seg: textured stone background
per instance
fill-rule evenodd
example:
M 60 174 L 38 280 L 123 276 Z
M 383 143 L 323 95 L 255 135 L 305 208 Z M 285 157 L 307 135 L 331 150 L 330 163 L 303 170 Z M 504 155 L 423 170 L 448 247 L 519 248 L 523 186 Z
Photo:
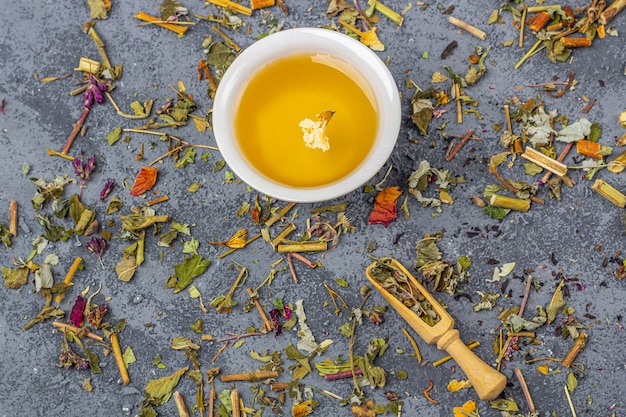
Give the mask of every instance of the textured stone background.
M 409 197 L 410 219 L 401 216 L 387 228 L 366 223 L 375 195 L 359 190 L 330 203 L 346 202 L 357 232 L 341 236 L 338 247 L 321 259 L 324 267 L 309 271 L 298 265 L 299 285 L 285 271 L 260 292 L 268 311 L 273 297 L 291 303 L 303 298 L 308 321 L 318 341 L 328 338 L 335 340 L 323 358 L 348 357 L 348 342 L 336 328 L 349 320 L 347 309 L 335 316 L 323 283 L 328 283 L 341 294 L 352 309 L 362 302 L 357 289 L 366 282 L 364 271 L 370 260 L 365 251 L 366 243 L 376 241 L 375 256 L 394 256 L 408 266 L 415 260 L 415 244 L 424 234 L 444 231 L 440 246 L 446 261 L 465 254 L 473 261 L 470 284 L 462 287 L 477 302 L 476 290 L 499 291 L 499 286 L 487 282 L 494 268 L 487 261 L 516 262 L 510 296 L 498 300 L 498 309 L 519 305 L 528 268 L 543 286 L 531 292 L 526 318 L 537 305 L 547 305 L 558 283 L 555 272 L 579 279 L 581 291 L 571 284 L 567 304 L 588 328 L 590 339 L 586 350 L 578 358 L 585 370 L 572 397 L 579 416 L 624 415 L 626 368 L 623 322 L 626 287 L 612 276 L 625 255 L 613 256 L 624 247 L 620 209 L 593 192 L 580 171 L 571 171 L 575 186 L 564 190 L 562 201 L 550 200 L 545 189 L 539 192 L 546 205 L 534 204 L 528 213 L 512 213 L 500 222 L 487 217 L 470 199 L 494 181 L 487 169 L 488 158 L 502 149 L 492 125 L 505 123 L 503 105 L 514 95 L 525 101 L 540 91 L 523 85 L 564 79 L 574 70 L 577 86 L 558 100 L 542 95 L 547 110 L 556 109 L 573 121 L 583 116 L 583 95 L 598 101 L 586 117 L 602 126 L 601 144 L 611 146 L 624 131 L 616 120 L 624 109 L 626 16 L 623 11 L 612 23 L 622 36 L 597 40 L 592 47 L 575 51 L 571 63 L 552 64 L 540 53 L 516 71 L 513 66 L 535 39 L 530 35 L 524 48 L 502 46 L 502 42 L 519 37 L 506 13 L 503 25 L 487 25 L 488 14 L 502 3 L 459 1 L 440 5 L 457 7 L 453 14 L 484 29 L 489 34 L 483 42 L 450 26 L 434 1 L 424 11 L 414 5 L 400 28 L 383 18 L 378 27 L 386 51 L 379 53 L 395 76 L 402 95 L 403 123 L 398 143 L 389 163 L 394 167 L 385 185 L 406 188 L 406 179 L 423 159 L 469 181 L 450 190 L 455 202 L 438 215 Z M 127 327 L 120 335 L 122 347 L 131 346 L 138 360 L 129 367 L 131 384 L 122 387 L 113 358 L 102 358 L 103 373 L 91 376 L 94 392 L 86 393 L 80 383 L 89 373 L 55 368 L 62 338 L 47 321 L 25 332 L 21 327 L 38 313 L 44 303 L 29 285 L 17 290 L 0 288 L 0 416 L 137 415 L 147 380 L 161 378 L 188 364 L 183 354 L 170 348 L 171 338 L 181 336 L 199 339 L 188 327 L 202 317 L 205 331 L 219 338 L 260 325 L 257 312 L 243 313 L 244 289 L 235 292 L 239 304 L 230 315 L 202 312 L 185 291 L 175 295 L 163 287 L 175 264 L 182 261 L 180 237 L 174 249 L 157 248 L 157 236 L 147 237 L 146 260 L 130 283 L 119 282 L 112 270 L 127 242 L 113 240 L 104 257 L 105 271 L 85 247 L 83 237 L 50 245 L 46 253 L 58 253 L 62 262 L 52 269 L 59 282 L 77 255 L 86 263 L 61 307 L 69 312 L 71 302 L 87 286 L 102 284 L 101 301 L 110 296 L 108 321 L 127 320 Z M 36 82 L 33 72 L 44 78 L 72 72 L 81 56 L 100 59 L 93 42 L 80 29 L 89 18 L 86 2 L 69 1 L 2 2 L 0 33 L 0 99 L 6 99 L 6 114 L 0 114 L 3 185 L 0 189 L 0 222 L 8 224 L 9 199 L 19 201 L 20 228 L 12 249 L 0 248 L 0 265 L 10 267 L 12 258 L 26 258 L 31 251 L 31 241 L 42 232 L 29 202 L 36 190 L 27 176 L 51 179 L 58 174 L 74 175 L 68 161 L 46 155 L 46 148 L 60 150 L 82 108 L 81 98 L 69 96 L 79 75 L 50 83 Z M 253 202 L 256 194 L 241 183 L 224 183 L 224 171 L 213 173 L 213 164 L 223 158 L 213 150 L 207 160 L 177 170 L 170 159 L 160 164 L 157 188 L 171 200 L 154 208 L 179 222 L 192 224 L 192 235 L 201 242 L 200 253 L 213 263 L 195 283 L 207 301 L 228 291 L 237 273 L 230 268 L 235 260 L 249 268 L 248 286 L 258 286 L 279 256 L 260 240 L 226 258 L 216 258 L 223 250 L 206 242 L 226 239 L 241 227 L 258 233 L 248 216 L 238 217 L 235 213 L 243 201 Z M 157 26 L 138 27 L 133 15 L 140 10 L 157 15 L 157 1 L 115 2 L 108 19 L 95 24 L 113 64 L 122 64 L 125 70 L 112 95 L 125 110 L 132 101 L 153 98 L 157 107 L 173 94 L 167 85 L 183 81 L 199 106 L 195 114 L 203 116 L 213 104 L 206 94 L 206 81 L 197 81 L 196 64 L 204 56 L 201 41 L 213 33 L 209 22 L 196 20 L 183 39 Z M 445 387 L 450 379 L 464 377 L 451 363 L 438 368 L 416 366 L 411 347 L 401 330 L 406 324 L 391 310 L 379 328 L 367 323 L 357 327 L 355 351 L 360 354 L 372 337 L 388 338 L 389 350 L 377 362 L 389 372 L 385 389 L 364 388 L 367 396 L 386 404 L 383 391 L 395 391 L 404 402 L 404 415 L 452 415 L 452 408 L 477 397 L 471 389 L 449 394 Z M 478 101 L 482 120 L 469 113 L 460 127 L 450 104 L 446 132 L 459 135 L 472 128 L 486 140 L 469 142 L 450 163 L 443 159 L 449 143 L 432 124 L 427 137 L 421 137 L 409 119 L 411 91 L 404 84 L 409 77 L 425 90 L 434 71 L 443 71 L 443 63 L 463 74 L 474 47 L 491 45 L 487 76 L 466 91 Z M 71 154 L 98 155 L 98 167 L 84 192 L 83 201 L 97 209 L 101 225 L 119 215 L 107 216 L 97 194 L 108 177 L 118 183 L 115 193 L 129 206 L 143 203 L 118 185 L 132 180 L 141 166 L 166 152 L 166 145 L 149 135 L 133 134 L 129 145 L 121 141 L 110 148 L 104 137 L 116 126 L 133 127 L 143 123 L 118 117 L 109 103 L 95 106 L 87 120 L 88 132 L 74 143 Z M 510 381 L 503 395 L 516 399 L 523 412 L 528 409 L 512 369 L 521 367 L 541 415 L 570 415 L 563 389 L 568 374 L 557 363 L 550 363 L 551 374 L 544 376 L 523 361 L 521 353 L 536 350 L 534 356 L 564 357 L 573 342 L 554 335 L 562 314 L 554 324 L 538 329 L 539 345 L 524 346 L 502 370 Z M 228 374 L 257 368 L 248 351 L 281 350 L 298 340 L 295 330 L 281 335 L 247 339 L 242 347 L 226 349 L 212 366 L 209 361 L 222 344 L 201 342 L 202 371 L 217 365 Z M 477 354 L 493 364 L 492 331 L 498 326 L 497 309 L 473 314 L 470 301 L 439 294 L 453 316 L 464 340 L 480 340 Z M 286 0 L 290 13 L 286 18 L 276 6 L 268 11 L 286 27 L 327 25 L 325 1 Z M 266 29 L 257 11 L 240 33 L 227 32 L 244 48 Z M 327 383 L 314 372 L 302 382 L 346 397 L 352 390 L 351 380 Z M 193 143 L 215 145 L 211 132 L 200 133 L 191 125 L 169 132 Z M 314 415 L 351 415 L 338 401 L 315 394 L 320 403 Z M 311 205 L 297 205 L 297 233 L 304 232 Z M 205 15 L 216 11 L 198 1 L 183 1 L 190 12 Z M 424 360 L 435 361 L 444 354 L 418 340 Z M 192 405 L 196 387 L 184 377 L 178 388 Z M 597 175 L 625 191 L 624 176 L 602 172 Z M 440 60 L 441 51 L 454 39 L 460 45 L 446 61 Z M 518 164 L 512 169 L 501 168 L 504 176 L 527 180 Z M 431 394 L 440 404 L 431 404 L 421 395 L 431 379 L 435 385 Z M 250 382 L 237 384 L 247 405 L 251 402 Z M 159 415 L 177 415 L 173 400 L 158 409 Z M 197 194 L 188 194 L 184 189 L 194 180 L 205 184 Z M 486 402 L 479 402 L 481 416 L 499 416 Z M 145 161 L 135 160 L 141 143 L 145 144 Z M 167 368 L 159 369 L 151 363 L 159 354 Z M 410 378 L 399 381 L 392 372 L 406 370 Z M 334 283 L 338 276 L 350 282 L 346 290 Z M 375 293 L 365 307 L 384 303 Z M 408 2 L 389 1 L 392 8 L 402 10 Z M 22 164 L 32 165 L 29 176 L 20 175 Z M 66 195 L 79 191 L 77 186 L 67 186 Z M 108 230 L 119 233 L 119 222 Z M 283 409 L 290 415 L 291 399 Z M 217 381 L 218 390 L 229 387 Z M 285 369 L 294 363 L 285 358 Z

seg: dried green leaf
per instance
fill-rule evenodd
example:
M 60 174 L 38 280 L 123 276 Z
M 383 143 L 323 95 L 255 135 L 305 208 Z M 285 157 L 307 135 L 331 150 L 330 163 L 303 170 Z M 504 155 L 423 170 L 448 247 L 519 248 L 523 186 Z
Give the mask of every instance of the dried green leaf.
M 194 350 L 201 349 L 199 345 L 191 341 L 191 339 L 187 337 L 181 337 L 176 337 L 172 339 L 171 346 L 172 349 L 175 350 L 194 349 Z
M 157 246 L 171 248 L 174 241 L 177 237 L 178 236 L 178 232 L 177 231 L 172 229 L 160 236 L 160 237 L 157 243 Z
M 577 378 L 575 377 L 574 372 L 569 372 L 567 378 L 567 388 L 569 392 L 572 392 L 577 388 L 578 384 Z
M 121 139 L 122 135 L 122 126 L 118 126 L 106 135 L 106 139 L 109 145 L 113 145 L 114 144 Z
M 137 268 L 136 264 L 136 260 L 135 256 L 127 256 L 125 255 L 122 260 L 117 263 L 115 267 L 115 271 L 119 279 L 125 282 L 129 282 L 132 278 Z
M 519 408 L 516 402 L 512 399 L 495 399 L 497 400 L 490 401 L 491 407 L 502 411 L 509 411 L 514 412 L 519 411 Z
M 127 369 L 129 364 L 136 362 L 136 358 L 132 349 L 130 346 L 127 346 L 125 350 L 122 355 L 125 366 Z
M 431 101 L 427 99 L 419 99 L 414 101 L 413 100 L 413 105 L 414 111 L 411 117 L 412 122 L 418 127 L 419 131 L 422 136 L 426 136 L 427 134 L 429 124 L 433 117 L 433 113 L 434 109 Z
M 197 153 L 195 149 L 192 147 L 187 147 L 185 153 L 175 164 L 174 167 L 177 168 L 183 168 L 190 164 L 195 164 L 195 157 Z
M 558 132 L 555 139 L 562 142 L 574 142 L 578 140 L 583 139 L 588 136 L 591 132 L 591 128 L 592 124 L 585 118 L 581 118 L 575 122 L 565 127 Z
M 88 0 L 87 2 L 90 10 L 90 18 L 95 19 L 107 19 L 107 8 L 105 2 L 102 0 Z
M 543 172 L 543 168 L 538 165 L 534 163 L 529 161 L 522 164 L 525 174 L 530 175 L 532 176 L 537 175 Z
M 195 254 L 187 258 L 186 257 L 182 263 L 175 265 L 174 270 L 174 276 L 175 280 L 174 289 L 174 293 L 177 293 L 189 286 L 194 279 L 204 273 L 210 264 L 210 260 L 205 260 L 199 255 Z
M 349 285 L 349 283 L 345 280 L 342 278 L 338 278 L 340 277 L 336 278 L 335 277 L 335 282 L 340 286 L 344 288 L 347 288 Z
M 186 254 L 189 254 L 198 255 L 199 241 L 197 241 L 194 237 L 190 240 L 192 241 L 184 242 L 182 252 Z
M 28 277 L 30 270 L 26 267 L 18 267 L 13 269 L 5 267 L 2 267 L 2 273 L 4 277 L 5 282 L 5 286 L 10 289 L 17 289 L 28 283 Z
M 85 349 L 84 352 L 88 359 L 90 368 L 92 374 L 98 374 L 102 373 L 102 371 L 100 365 L 100 360 L 98 354 L 90 349 Z
M 113 196 L 115 197 L 112 197 L 107 206 L 107 213 L 108 215 L 113 214 L 117 212 L 123 207 L 123 203 L 119 198 L 118 196 Z
M 224 168 L 226 164 L 227 163 L 223 160 L 218 160 L 220 161 L 216 161 L 214 165 L 213 172 L 218 172 Z
M 8 248 L 12 247 L 11 246 L 11 236 L 10 231 L 5 225 L 0 223 L 0 242 L 1 242 Z
M 489 216 L 495 219 L 501 220 L 512 210 L 508 209 L 500 208 L 496 207 L 487 206 L 483 207 L 483 212 Z
M 189 368 L 185 367 L 168 376 L 155 380 L 149 380 L 145 390 L 150 399 L 150 403 L 156 405 L 160 405 L 164 404 L 168 401 L 172 394 L 173 389 L 175 388 L 181 378 Z
M 563 308 L 566 304 L 563 297 L 562 288 L 564 284 L 564 281 L 561 281 L 557 287 L 553 295 L 549 305 L 546 309 L 547 317 L 547 323 L 549 324 L 554 321 L 558 312 Z

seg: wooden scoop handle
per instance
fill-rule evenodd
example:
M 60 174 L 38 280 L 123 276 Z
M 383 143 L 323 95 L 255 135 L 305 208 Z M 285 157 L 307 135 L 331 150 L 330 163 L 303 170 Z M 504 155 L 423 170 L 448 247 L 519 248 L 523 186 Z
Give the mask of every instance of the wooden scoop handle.
M 481 400 L 493 400 L 504 390 L 507 380 L 505 376 L 484 362 L 469 349 L 460 339 L 458 330 L 452 328 L 440 338 L 437 343 L 438 348 L 447 352 L 463 370 Z

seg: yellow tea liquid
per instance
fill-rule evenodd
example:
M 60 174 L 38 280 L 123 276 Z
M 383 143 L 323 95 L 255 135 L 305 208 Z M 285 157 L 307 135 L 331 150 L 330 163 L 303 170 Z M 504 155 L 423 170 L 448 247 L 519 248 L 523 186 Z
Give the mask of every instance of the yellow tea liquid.
M 370 151 L 377 132 L 377 119 L 376 104 L 364 81 L 360 81 L 361 86 L 351 77 L 349 64 L 327 55 L 303 54 L 276 61 L 259 70 L 246 87 L 240 102 L 235 119 L 235 129 L 239 144 L 246 158 L 255 169 L 270 179 L 288 186 L 311 187 L 326 185 L 341 179 L 356 169 Z M 335 112 L 325 130 L 330 142 L 330 149 L 326 151 L 306 147 L 302 130 L 298 125 L 305 117 L 317 121 L 317 115 L 327 110 Z

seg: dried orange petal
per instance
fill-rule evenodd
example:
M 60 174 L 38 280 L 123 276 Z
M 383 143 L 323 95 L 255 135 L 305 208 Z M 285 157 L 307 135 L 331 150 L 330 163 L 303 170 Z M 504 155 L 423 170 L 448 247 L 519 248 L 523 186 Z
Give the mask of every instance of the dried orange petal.
M 142 167 L 140 171 L 137 175 L 130 193 L 133 196 L 138 196 L 151 189 L 155 185 L 157 177 L 158 167 Z

